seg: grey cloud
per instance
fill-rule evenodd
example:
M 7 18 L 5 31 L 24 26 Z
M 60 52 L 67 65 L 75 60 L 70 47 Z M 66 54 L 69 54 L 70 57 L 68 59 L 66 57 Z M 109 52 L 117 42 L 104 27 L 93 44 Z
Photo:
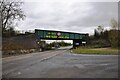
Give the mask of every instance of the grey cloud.
M 95 8 L 93 10 L 89 12 L 90 15 L 86 17 L 82 18 L 84 19 L 79 18 L 73 21 L 67 23 L 68 26 L 73 25 L 80 26 L 84 26 L 88 27 L 92 26 L 96 26 L 100 25 L 109 26 L 111 18 L 113 18 L 117 19 L 118 12 L 117 11 L 118 7 L 117 9 L 117 1 L 116 3 L 114 2 L 96 2 L 98 3 L 94 2 L 90 4 Z
M 77 2 L 69 3 L 60 1 L 58 2 L 52 2 L 48 3 L 44 2 L 35 3 L 33 4 L 28 2 L 26 6 L 24 6 L 25 10 L 24 8 L 27 18 L 23 24 L 20 28 L 24 29 L 24 25 L 27 26 L 25 25 L 29 26 L 25 29 L 29 28 L 27 29 L 33 29 L 37 28 L 52 29 L 60 30 L 73 31 L 80 31 L 91 30 L 90 27 L 94 27 L 92 29 L 96 26 L 97 27 L 99 25 L 109 26 L 110 22 L 110 19 L 113 18 L 117 19 L 118 11 L 117 13 L 118 7 L 117 2 L 89 2 L 83 3 Z M 90 32 L 92 31 L 87 31 Z M 85 28 L 87 29 L 84 29 Z

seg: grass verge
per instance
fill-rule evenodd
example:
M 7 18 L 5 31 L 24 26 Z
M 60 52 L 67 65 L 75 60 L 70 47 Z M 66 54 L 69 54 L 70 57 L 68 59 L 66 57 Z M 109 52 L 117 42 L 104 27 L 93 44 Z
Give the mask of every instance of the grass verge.
M 120 54 L 118 50 L 119 49 L 107 48 L 76 48 L 78 49 L 73 49 L 74 54 L 75 53 L 82 54 L 101 54 L 101 55 L 105 54 L 109 54 L 116 55 Z

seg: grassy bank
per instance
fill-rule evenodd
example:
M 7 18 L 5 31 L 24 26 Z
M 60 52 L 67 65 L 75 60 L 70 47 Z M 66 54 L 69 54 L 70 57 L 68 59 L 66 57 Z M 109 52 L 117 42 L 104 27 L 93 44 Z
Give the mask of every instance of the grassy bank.
M 74 54 L 75 53 L 82 54 L 111 54 L 115 55 L 116 54 L 120 54 L 118 51 L 118 49 L 108 48 L 76 48 L 78 49 L 73 49 Z

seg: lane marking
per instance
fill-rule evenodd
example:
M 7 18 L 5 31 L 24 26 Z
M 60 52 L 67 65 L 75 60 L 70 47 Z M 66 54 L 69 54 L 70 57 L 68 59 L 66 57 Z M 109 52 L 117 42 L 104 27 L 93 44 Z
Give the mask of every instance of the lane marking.
M 18 69 L 20 70 L 20 69 L 23 69 L 24 68 L 24 69 L 27 68 L 28 66 L 33 66 L 34 64 L 47 60 L 48 59 L 52 58 L 52 57 L 56 56 L 66 51 L 66 50 L 63 51 L 54 51 L 55 52 L 47 53 L 47 54 L 42 55 L 44 58 L 42 58 L 42 59 L 38 60 L 35 62 L 34 63 L 31 63 L 26 66 L 23 66 L 21 67 L 21 66 L 19 66 L 11 70 L 8 70 L 8 71 L 4 71 L 3 74 L 8 74 L 8 73 L 18 70 Z M 57 54 L 55 53 L 58 52 Z M 46 56 L 48 56 L 47 58 Z M 52 53 L 52 54 L 51 54 Z M 54 54 L 53 53 L 54 53 Z M 49 55 L 48 55 L 49 54 Z M 52 56 L 51 55 L 52 55 Z
M 13 56 L 5 58 L 2 58 L 3 61 L 1 62 L 7 62 L 17 60 L 28 58 L 32 57 L 36 55 L 37 57 L 37 53 L 38 54 L 43 55 L 45 53 L 53 53 L 57 51 L 46 51 L 44 52 L 40 52 L 29 54 L 22 55 L 18 56 Z M 42 54 L 41 54 L 41 53 L 42 53 Z
M 20 72 L 16 73 L 19 75 L 22 73 Z

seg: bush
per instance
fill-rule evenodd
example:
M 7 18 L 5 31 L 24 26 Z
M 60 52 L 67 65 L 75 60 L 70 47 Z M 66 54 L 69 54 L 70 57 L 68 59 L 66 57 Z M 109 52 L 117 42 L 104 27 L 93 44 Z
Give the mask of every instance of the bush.
M 109 33 L 109 39 L 112 47 L 116 47 L 116 48 L 120 47 L 120 38 L 119 33 L 120 35 L 120 30 L 110 30 Z
M 91 41 L 91 44 L 87 46 L 95 48 L 107 47 L 110 47 L 111 46 L 109 42 L 110 41 L 107 41 L 103 39 L 98 39 L 100 40 L 95 40 Z

